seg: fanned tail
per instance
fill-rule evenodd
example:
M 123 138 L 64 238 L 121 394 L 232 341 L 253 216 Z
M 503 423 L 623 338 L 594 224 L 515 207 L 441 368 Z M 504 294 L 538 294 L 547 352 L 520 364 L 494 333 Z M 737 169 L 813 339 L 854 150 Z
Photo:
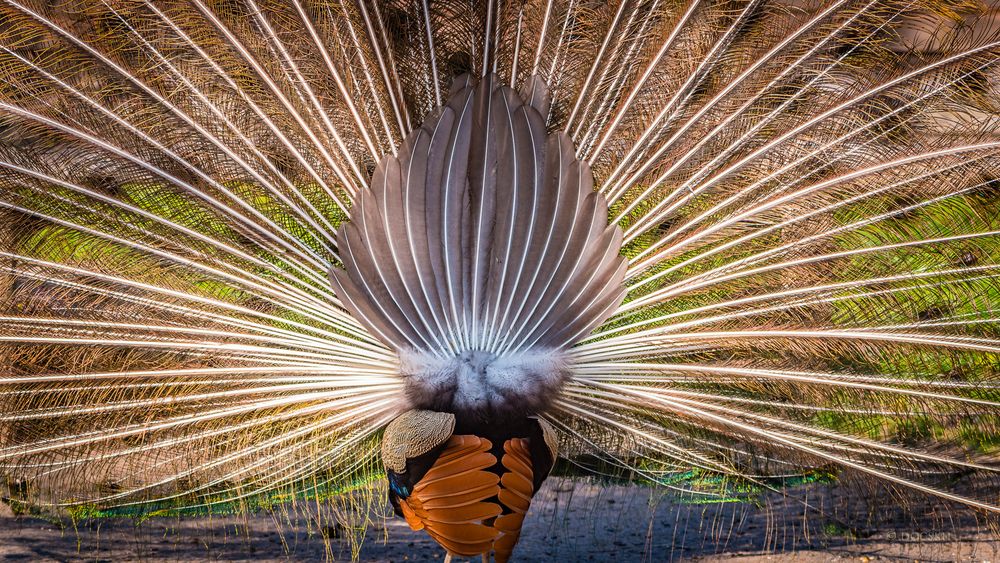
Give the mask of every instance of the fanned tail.
M 665 483 L 686 469 L 768 485 L 768 477 L 828 472 L 847 482 L 922 493 L 997 513 L 998 263 L 1000 147 L 996 90 L 1000 43 L 995 13 L 972 1 L 835 0 L 814 8 L 764 0 L 452 2 L 169 1 L 37 2 L 6 0 L 0 7 L 0 470 L 23 502 L 79 507 L 210 506 L 286 489 L 319 495 L 318 481 L 337 491 L 361 481 L 381 428 L 414 393 L 400 369 L 444 374 L 488 368 L 523 390 L 529 365 L 557 374 L 563 391 L 540 396 L 534 407 L 561 432 L 566 457 L 591 454 L 642 479 Z M 459 134 L 492 140 L 495 155 L 469 152 L 445 166 L 441 155 Z M 488 172 L 482 183 L 454 186 L 440 178 L 453 166 Z M 624 303 L 599 285 L 624 278 Z
M 575 158 L 572 146 L 565 134 L 547 135 L 541 113 L 548 103 L 539 80 L 528 81 L 525 97 L 540 105 L 525 105 L 522 97 L 490 75 L 476 85 L 466 75 L 453 84 L 448 103 L 405 140 L 396 155 L 385 157 L 374 173 L 371 189 L 359 196 L 354 218 L 337 233 L 346 269 L 332 268 L 331 278 L 353 314 L 387 345 L 400 352 L 408 396 L 415 407 L 442 410 L 543 410 L 566 379 L 564 351 L 608 317 L 623 297 L 624 259 L 619 256 L 621 230 L 607 223 L 607 206 L 594 189 L 589 167 Z

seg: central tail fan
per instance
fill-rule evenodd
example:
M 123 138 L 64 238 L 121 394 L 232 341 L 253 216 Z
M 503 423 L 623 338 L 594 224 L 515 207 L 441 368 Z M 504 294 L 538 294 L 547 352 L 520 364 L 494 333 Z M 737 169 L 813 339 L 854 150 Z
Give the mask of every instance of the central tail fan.
M 453 83 L 449 101 L 406 138 L 396 155 L 385 156 L 372 176 L 371 189 L 359 195 L 353 219 L 339 229 L 338 242 L 345 268 L 332 268 L 331 278 L 349 310 L 375 335 L 399 353 L 408 397 L 414 407 L 441 411 L 494 412 L 515 409 L 539 412 L 569 377 L 563 352 L 608 318 L 624 298 L 625 259 L 619 255 L 623 234 L 616 224 L 608 225 L 608 209 L 604 196 L 594 191 L 590 167 L 576 158 L 574 147 L 565 132 L 546 134 L 549 99 L 541 80 L 530 79 L 519 94 L 490 75 L 477 83 L 465 75 Z

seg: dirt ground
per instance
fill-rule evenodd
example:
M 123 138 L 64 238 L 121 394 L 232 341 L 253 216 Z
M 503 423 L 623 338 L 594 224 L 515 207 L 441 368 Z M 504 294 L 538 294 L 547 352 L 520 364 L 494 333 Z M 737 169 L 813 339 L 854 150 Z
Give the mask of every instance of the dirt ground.
M 987 561 L 1000 562 L 1000 541 L 983 523 L 938 506 L 924 507 L 907 516 L 888 494 L 868 507 L 864 500 L 827 486 L 800 487 L 790 496 L 772 496 L 760 507 L 747 503 L 694 504 L 680 501 L 676 495 L 639 487 L 602 486 L 580 481 L 550 479 L 534 501 L 514 561 L 602 562 L 707 561 Z M 152 519 L 139 525 L 127 520 L 107 520 L 65 528 L 43 520 L 11 516 L 9 512 L 0 516 L 0 560 L 5 561 L 302 561 L 351 558 L 350 544 L 334 528 L 283 524 L 268 514 L 219 518 Z M 362 562 L 441 561 L 444 552 L 421 532 L 412 532 L 400 518 L 373 524 L 359 554 Z

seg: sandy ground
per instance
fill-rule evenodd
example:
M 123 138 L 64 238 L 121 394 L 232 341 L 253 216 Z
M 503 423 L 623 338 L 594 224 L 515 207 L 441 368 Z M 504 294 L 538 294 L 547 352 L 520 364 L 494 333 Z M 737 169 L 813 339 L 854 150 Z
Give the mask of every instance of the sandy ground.
M 991 561 L 1000 562 L 1000 541 L 984 525 L 933 506 L 924 508 L 915 518 L 904 515 L 889 497 L 874 502 L 876 509 L 860 508 L 866 503 L 827 486 L 799 487 L 791 497 L 772 496 L 764 508 L 745 503 L 697 504 L 679 502 L 676 496 L 638 487 L 604 487 L 577 481 L 550 479 L 535 500 L 515 556 L 515 561 L 607 561 L 640 562 L 684 560 L 707 561 Z M 271 561 L 350 560 L 350 543 L 338 538 L 337 529 L 284 523 L 264 513 L 247 517 L 167 519 L 150 520 L 138 525 L 128 520 L 106 520 L 76 527 L 62 527 L 39 519 L 0 515 L 0 561 Z M 421 532 L 413 532 L 398 518 L 374 524 L 360 553 L 361 562 L 440 561 L 444 552 Z M 817 511 L 803 508 L 803 502 L 818 507 Z

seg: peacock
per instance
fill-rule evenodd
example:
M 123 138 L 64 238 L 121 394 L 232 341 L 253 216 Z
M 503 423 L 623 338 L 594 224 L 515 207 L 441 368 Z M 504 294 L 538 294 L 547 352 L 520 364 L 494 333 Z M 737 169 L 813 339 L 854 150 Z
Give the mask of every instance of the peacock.
M 0 497 L 26 511 L 89 517 L 253 510 L 294 499 L 349 500 L 358 515 L 383 502 L 454 556 L 511 559 L 532 500 L 554 468 L 562 466 L 712 498 L 728 494 L 676 477 L 692 473 L 779 493 L 789 479 L 828 479 L 893 499 L 928 498 L 988 520 L 1000 513 L 1000 22 L 990 7 L 975 0 L 3 0 L 0 9 Z

